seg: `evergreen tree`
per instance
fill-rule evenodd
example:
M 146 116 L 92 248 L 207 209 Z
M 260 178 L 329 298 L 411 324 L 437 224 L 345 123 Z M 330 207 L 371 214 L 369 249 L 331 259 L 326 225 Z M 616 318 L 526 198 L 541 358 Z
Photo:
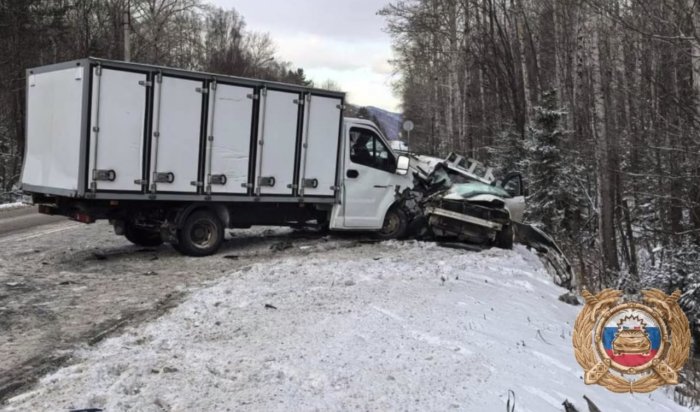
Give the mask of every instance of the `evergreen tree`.
M 585 196 L 579 178 L 587 174 L 576 154 L 565 150 L 570 133 L 561 126 L 562 119 L 566 112 L 556 107 L 557 101 L 555 92 L 547 92 L 542 95 L 542 105 L 534 107 L 535 115 L 534 124 L 528 127 L 524 143 L 525 153 L 524 159 L 521 163 L 526 167 L 529 189 L 527 219 L 542 225 L 545 230 L 561 238 L 563 236 L 571 239 L 579 239 L 583 229 L 583 219 L 587 214 L 585 203 Z

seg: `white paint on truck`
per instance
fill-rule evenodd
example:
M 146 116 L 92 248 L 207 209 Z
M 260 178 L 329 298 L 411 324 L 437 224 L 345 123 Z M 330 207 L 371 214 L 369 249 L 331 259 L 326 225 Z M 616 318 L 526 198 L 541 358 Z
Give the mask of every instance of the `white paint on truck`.
M 141 191 L 141 186 L 133 182 L 142 178 L 142 160 L 146 107 L 146 98 L 147 88 L 139 83 L 147 81 L 147 74 L 141 73 L 93 68 L 93 83 L 91 102 L 90 159 L 89 170 L 112 170 L 116 173 L 114 180 L 94 180 L 94 176 L 89 177 L 98 190 L 133 191 Z
M 308 95 L 305 104 L 305 113 L 301 163 L 299 180 L 297 183 L 306 196 L 318 195 L 325 196 L 333 196 L 335 192 L 337 163 L 337 157 L 339 141 L 337 137 L 340 130 L 342 118 L 342 100 L 338 98 Z
M 397 188 L 401 189 L 412 186 L 412 178 L 409 174 L 401 175 L 397 174 L 395 166 L 398 156 L 391 151 L 386 139 L 371 121 L 359 119 L 346 119 L 343 130 L 343 170 L 342 199 L 341 203 L 336 205 L 332 214 L 331 229 L 378 229 L 382 227 L 386 212 L 394 202 Z
M 37 74 L 29 73 L 27 77 L 27 120 L 25 158 L 21 182 L 25 184 L 49 187 L 62 191 L 78 191 L 78 174 L 80 170 L 80 153 L 81 135 L 84 120 L 82 106 L 85 79 L 83 67 L 73 66 L 64 69 Z
M 290 195 L 294 192 L 292 186 L 294 173 L 298 120 L 300 94 L 273 90 L 263 89 L 260 99 L 259 123 L 256 174 L 256 194 Z
M 168 192 L 195 193 L 198 187 L 191 182 L 198 182 L 198 158 L 195 154 L 199 153 L 202 103 L 202 95 L 196 90 L 203 87 L 204 82 L 168 76 L 162 76 L 162 81 L 155 81 L 155 91 L 154 118 L 159 122 L 153 126 L 153 137 L 151 145 L 151 176 L 158 174 L 171 174 L 172 181 L 157 181 L 157 190 Z
M 251 139 L 253 107 L 254 101 L 252 97 L 256 91 L 252 88 L 218 83 L 211 83 L 209 91 L 209 120 L 207 137 L 207 175 L 225 176 L 225 180 L 221 183 L 212 185 L 210 180 L 206 182 L 211 188 L 211 193 L 222 193 L 243 194 L 247 193 L 247 185 L 249 179 L 250 143 Z

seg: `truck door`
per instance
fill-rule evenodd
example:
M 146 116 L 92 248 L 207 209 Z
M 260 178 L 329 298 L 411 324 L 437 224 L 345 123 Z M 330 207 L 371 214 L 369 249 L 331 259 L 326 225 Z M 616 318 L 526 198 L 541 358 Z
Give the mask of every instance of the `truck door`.
M 383 223 L 385 212 L 394 201 L 396 184 L 400 183 L 401 176 L 396 175 L 396 160 L 393 154 L 375 130 L 368 128 L 356 126 L 352 126 L 345 137 L 349 139 L 345 157 L 345 169 L 343 199 L 344 208 L 344 227 L 351 228 L 380 229 Z
M 255 192 L 257 196 L 264 195 L 293 195 L 294 187 L 295 156 L 297 144 L 297 134 L 299 119 L 299 104 L 302 98 L 301 94 L 264 88 L 261 92 L 257 147 Z
M 91 104 L 90 164 L 89 189 L 100 191 L 118 191 L 141 192 L 142 187 L 140 182 L 143 176 L 143 157 L 147 93 L 146 83 L 148 79 L 145 73 L 109 69 L 97 66 L 93 68 L 93 82 Z
M 158 192 L 197 193 L 198 159 L 200 141 L 202 108 L 203 97 L 201 92 L 204 85 L 202 81 L 162 75 L 158 75 L 154 92 L 155 96 L 153 114 L 153 137 L 151 145 L 151 192 Z

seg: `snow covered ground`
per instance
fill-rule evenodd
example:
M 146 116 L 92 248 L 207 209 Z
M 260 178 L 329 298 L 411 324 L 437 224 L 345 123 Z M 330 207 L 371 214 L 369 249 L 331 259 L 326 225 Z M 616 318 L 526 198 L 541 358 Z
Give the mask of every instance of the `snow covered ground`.
M 20 208 L 28 206 L 24 203 L 20 202 L 15 202 L 13 203 L 4 203 L 0 204 L 0 210 L 7 210 Z
M 682 411 L 663 390 L 643 395 L 621 395 L 583 384 L 581 370 L 573 356 L 570 333 L 579 307 L 569 306 L 556 300 L 565 290 L 553 285 L 536 257 L 519 246 L 513 252 L 494 249 L 478 253 L 463 252 L 417 242 L 385 242 L 259 263 L 233 273 L 214 284 L 193 292 L 185 302 L 157 320 L 78 352 L 73 363 L 42 379 L 35 388 L 10 400 L 6 407 L 8 411 L 102 408 L 107 411 L 340 410 L 424 410 L 505 411 L 509 390 L 515 394 L 515 412 L 562 411 L 565 398 L 587 412 L 582 395 L 587 395 L 603 411 Z

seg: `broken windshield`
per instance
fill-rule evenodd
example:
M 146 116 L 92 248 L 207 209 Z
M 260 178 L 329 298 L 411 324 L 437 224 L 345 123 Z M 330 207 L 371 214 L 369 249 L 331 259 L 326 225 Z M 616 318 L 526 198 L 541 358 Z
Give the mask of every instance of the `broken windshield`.
M 503 189 L 499 187 L 485 184 L 480 182 L 469 182 L 471 183 L 454 184 L 448 191 L 446 196 L 457 197 L 457 196 L 465 199 L 484 194 L 496 196 L 503 198 L 509 198 L 512 196 Z

